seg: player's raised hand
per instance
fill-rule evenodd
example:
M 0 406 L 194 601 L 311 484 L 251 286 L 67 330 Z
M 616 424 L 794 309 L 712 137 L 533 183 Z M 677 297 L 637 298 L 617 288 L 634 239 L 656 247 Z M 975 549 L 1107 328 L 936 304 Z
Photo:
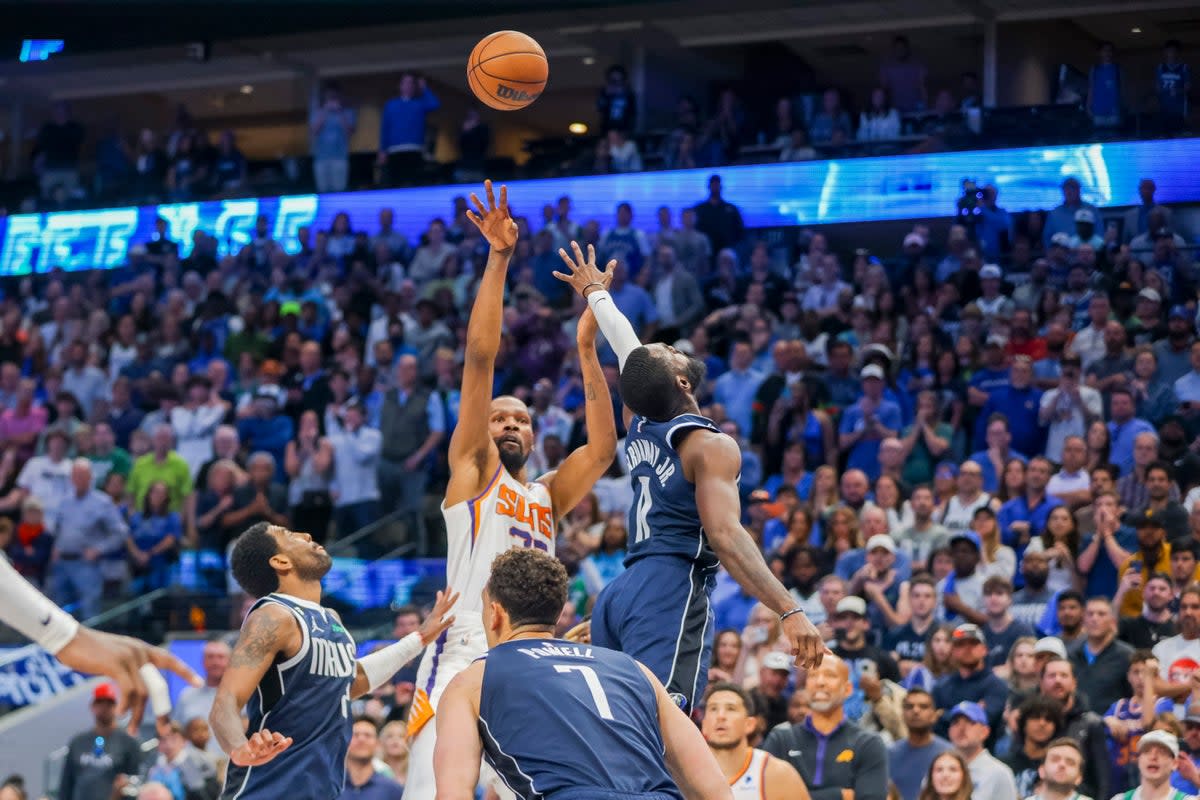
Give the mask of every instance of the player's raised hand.
M 119 691 L 118 716 L 127 710 L 131 711 L 130 730 L 136 730 L 142 719 L 148 694 L 145 682 L 139 670 L 145 664 L 173 672 L 194 686 L 203 686 L 203 680 L 189 667 L 169 652 L 134 638 L 114 635 L 80 627 L 72 640 L 56 656 L 63 664 L 81 672 L 94 675 L 104 675 L 116 681 Z
M 286 737 L 279 733 L 263 729 L 252 734 L 243 745 L 235 748 L 229 755 L 232 762 L 238 766 L 247 767 L 259 766 L 268 762 L 287 749 L 293 742 L 292 737 Z
M 511 253 L 515 246 L 518 236 L 518 229 L 509 212 L 506 186 L 501 185 L 498 204 L 490 179 L 484 183 L 487 202 L 486 208 L 475 193 L 470 193 L 470 200 L 476 210 L 467 210 L 466 215 L 479 230 L 494 251 L 501 253 Z
M 821 635 L 816 627 L 803 613 L 797 613 L 789 616 L 781 622 L 782 632 L 787 638 L 791 645 L 791 651 L 797 666 L 807 669 L 813 668 L 819 665 L 828 651 Z
M 569 284 L 582 296 L 586 297 L 589 289 L 594 288 L 607 290 L 611 284 L 616 263 L 615 259 L 608 262 L 606 269 L 601 269 L 597 266 L 594 245 L 588 244 L 586 258 L 577 242 L 571 241 L 571 247 L 574 258 L 563 248 L 559 248 L 559 254 L 570 272 L 566 273 L 554 271 L 553 276 Z
M 454 616 L 446 616 L 448 611 L 452 608 L 459 598 L 459 594 L 448 589 L 437 592 L 435 603 L 432 610 L 420 626 L 419 631 L 423 645 L 427 646 L 434 642 L 442 633 L 452 625 L 455 620 Z

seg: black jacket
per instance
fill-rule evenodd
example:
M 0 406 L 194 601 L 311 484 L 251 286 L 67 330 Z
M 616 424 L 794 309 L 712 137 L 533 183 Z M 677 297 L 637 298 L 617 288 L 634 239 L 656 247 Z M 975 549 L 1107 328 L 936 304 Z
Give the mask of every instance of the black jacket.
M 786 723 L 777 726 L 769 732 L 762 746 L 763 750 L 789 763 L 798 771 L 809 790 L 812 800 L 842 800 L 842 789 L 852 789 L 855 800 L 886 800 L 889 777 L 889 765 L 886 747 L 878 734 L 864 730 L 851 722 L 843 722 L 827 738 L 821 735 L 806 721 L 794 725 Z
M 1071 649 L 1069 657 L 1079 684 L 1087 688 L 1087 709 L 1101 715 L 1105 714 L 1110 706 L 1118 700 L 1132 695 L 1132 689 L 1128 683 L 1127 676 L 1133 649 L 1124 642 L 1115 639 L 1089 663 L 1085 649 L 1086 641 Z

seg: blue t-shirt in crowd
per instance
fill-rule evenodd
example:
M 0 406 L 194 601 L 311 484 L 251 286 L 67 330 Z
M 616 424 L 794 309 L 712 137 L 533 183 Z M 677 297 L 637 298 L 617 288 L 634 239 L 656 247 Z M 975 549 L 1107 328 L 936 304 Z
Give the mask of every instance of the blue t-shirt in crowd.
M 871 483 L 879 476 L 881 469 L 878 458 L 881 438 L 863 438 L 856 443 L 851 451 L 847 464 L 847 469 L 859 469 L 866 473 Z M 882 427 L 897 432 L 901 430 L 903 423 L 900 408 L 896 403 L 883 399 L 879 404 L 875 415 Z M 861 403 L 855 403 L 844 410 L 839 431 L 848 434 L 864 429 L 866 422 Z
M 890 745 L 888 752 L 890 778 L 895 784 L 903 800 L 917 800 L 930 766 L 937 757 L 943 753 L 953 750 L 953 746 L 943 738 L 934 736 L 931 742 L 923 747 L 913 747 L 905 738 Z

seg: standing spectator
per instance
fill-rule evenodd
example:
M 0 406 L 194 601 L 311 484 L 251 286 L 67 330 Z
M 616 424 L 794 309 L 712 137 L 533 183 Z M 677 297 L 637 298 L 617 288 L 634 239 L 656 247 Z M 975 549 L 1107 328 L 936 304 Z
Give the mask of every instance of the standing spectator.
M 880 444 L 883 439 L 897 436 L 902 425 L 902 416 L 899 406 L 882 395 L 885 387 L 883 369 L 876 364 L 868 364 L 860 373 L 863 395 L 856 403 L 845 410 L 840 423 L 839 442 L 841 451 L 848 451 L 847 468 L 862 469 L 872 481 L 879 476 L 881 468 L 878 457 Z
M 925 65 L 913 57 L 908 39 L 904 36 L 896 36 L 892 43 L 892 58 L 884 62 L 880 70 L 880 84 L 888 93 L 897 109 L 903 113 L 924 110 L 928 105 L 928 94 L 926 86 L 927 72 Z
M 370 716 L 358 716 L 352 722 L 352 735 L 346 755 L 346 768 L 345 785 L 337 800 L 400 800 L 403 793 L 402 787 L 395 781 L 376 771 L 375 762 L 379 739 L 378 724 Z
M 953 707 L 948 714 L 949 739 L 967 763 L 971 781 L 974 787 L 971 796 L 972 800 L 1007 800 L 1018 797 L 1016 783 L 1011 769 L 992 755 L 985 747 L 992 730 L 987 714 L 979 705 L 964 700 Z
M 274 456 L 264 451 L 257 451 L 247 459 L 247 473 L 250 479 L 234 491 L 233 508 L 222 515 L 221 521 L 226 529 L 241 530 L 261 522 L 277 526 L 287 526 L 289 522 L 287 515 L 287 493 L 282 485 L 274 481 L 277 471 L 277 466 Z
M 751 430 L 754 397 L 766 377 L 752 368 L 754 354 L 748 341 L 739 341 L 734 344 L 730 356 L 730 369 L 714 382 L 713 399 L 723 405 L 727 416 L 738 424 L 739 430 Z
M 599 91 L 597 98 L 597 109 L 599 113 L 601 131 L 606 134 L 613 129 L 628 134 L 634 130 L 636 110 L 636 98 L 628 83 L 627 72 L 622 65 L 613 65 L 607 70 L 605 86 Z
M 697 218 L 696 229 L 708 238 L 712 252 L 717 253 L 726 248 L 734 247 L 740 243 L 744 235 L 744 226 L 740 210 L 722 197 L 722 181 L 720 176 L 713 174 L 708 181 L 709 195 L 705 201 L 695 206 Z
M 879 735 L 865 730 L 845 719 L 843 705 L 853 690 L 848 666 L 838 657 L 827 654 L 820 664 L 806 672 L 805 691 L 809 704 L 809 713 L 801 723 L 779 725 L 768 734 L 761 748 L 768 753 L 791 764 L 801 776 L 813 800 L 883 800 L 887 797 L 888 769 L 886 747 Z M 839 755 L 847 751 L 853 754 L 849 759 Z
M 185 738 L 183 726 L 178 721 L 164 720 L 157 725 L 159 756 L 147 771 L 146 778 L 172 787 L 176 794 L 183 793 L 185 800 L 216 800 L 221 790 L 215 762 Z
M 95 424 L 93 428 L 93 448 L 85 455 L 92 463 L 96 486 L 102 486 L 110 473 L 127 478 L 132 466 L 132 461 L 128 451 L 116 446 L 113 429 L 108 422 L 102 421 Z
M 59 606 L 77 601 L 79 619 L 86 620 L 99 613 L 104 580 L 101 571 L 100 559 L 107 553 L 124 548 L 129 529 L 116 506 L 108 495 L 94 489 L 90 462 L 83 457 L 72 462 L 70 480 L 73 492 L 61 501 L 54 513 L 55 542 L 51 572 L 52 597 Z
M 1093 388 L 1080 384 L 1082 365 L 1080 358 L 1074 354 L 1063 357 L 1058 387 L 1043 393 L 1039 409 L 1039 423 L 1047 426 L 1047 439 L 1044 453 L 1050 461 L 1061 463 L 1063 444 L 1068 436 L 1084 436 L 1092 422 L 1102 419 L 1103 407 L 1101 395 Z
M 213 161 L 212 176 L 213 189 L 221 196 L 231 196 L 244 188 L 247 180 L 247 161 L 237 146 L 235 133 L 230 130 L 222 131 Z
M 949 742 L 933 733 L 933 729 L 937 716 L 937 709 L 930 694 L 919 686 L 908 690 L 902 704 L 903 720 L 908 734 L 907 739 L 893 743 L 888 750 L 889 776 L 898 789 L 902 800 L 918 800 L 924 778 L 938 756 L 953 749 Z
M 446 260 L 456 253 L 456 247 L 446 240 L 446 225 L 440 218 L 435 218 L 430 224 L 425 235 L 425 242 L 417 249 L 408 267 L 408 277 L 418 284 L 424 284 L 441 275 Z
M 1080 787 L 1080 793 L 1093 797 L 1110 797 L 1111 769 L 1107 759 L 1107 730 L 1101 717 L 1083 706 L 1071 662 L 1064 659 L 1053 658 L 1043 666 L 1040 687 L 1040 694 L 1061 702 L 1064 712 L 1064 735 L 1076 741 L 1084 753 L 1084 777 Z
M 674 245 L 677 258 L 681 266 L 689 270 L 694 276 L 701 276 L 707 272 L 711 263 L 713 254 L 711 242 L 707 235 L 697 229 L 698 215 L 695 208 L 684 208 L 680 214 L 681 228 L 674 237 Z
M 1101 42 L 1098 50 L 1099 62 L 1090 69 L 1086 107 L 1096 128 L 1115 128 L 1121 124 L 1121 69 L 1115 61 L 1115 46 L 1110 42 Z
M 91 710 L 94 720 L 94 726 L 70 739 L 64 760 L 57 796 L 63 800 L 105 800 L 111 797 L 118 797 L 129 782 L 129 777 L 140 773 L 141 749 L 138 741 L 117 726 L 116 716 L 117 692 L 112 684 L 104 683 L 96 686 L 92 694 Z
M 605 233 L 597 248 L 599 261 L 604 262 L 614 259 L 624 264 L 631 278 L 636 278 L 650 252 L 649 242 L 643 230 L 632 227 L 634 213 L 631 205 L 627 202 L 620 202 L 616 208 L 616 225 Z
M 38 175 L 40 192 L 43 198 L 49 198 L 59 186 L 71 195 L 79 186 L 79 157 L 85 135 L 85 127 L 71 118 L 69 104 L 63 100 L 53 103 L 52 118 L 42 125 L 38 133 L 33 153 L 34 161 L 34 172 Z
M 386 102 L 381 116 L 380 141 L 377 163 L 384 167 L 387 182 L 392 185 L 411 179 L 423 165 L 426 130 L 426 115 L 440 107 L 440 101 L 429 88 L 424 77 L 418 78 L 413 73 L 404 73 L 399 80 L 399 95 Z
M 417 357 L 404 355 L 397 363 L 395 385 L 383 395 L 379 431 L 382 435 L 383 447 L 379 465 L 378 487 L 395 509 L 403 515 L 411 533 L 423 530 L 423 502 L 429 475 L 427 460 L 442 440 L 446 430 L 444 409 L 438 398 L 419 382 Z
M 45 440 L 46 450 L 44 455 L 36 456 L 26 461 L 17 477 L 15 487 L 0 502 L 0 509 L 14 509 L 19 507 L 25 498 L 32 496 L 41 503 L 52 533 L 55 515 L 59 505 L 71 492 L 71 462 L 67 457 L 70 440 L 66 432 L 57 426 L 47 430 Z
M 193 375 L 188 380 L 184 404 L 171 409 L 169 421 L 175 435 L 177 452 L 188 464 L 192 477 L 196 477 L 202 466 L 213 458 L 213 438 L 216 430 L 230 409 L 230 404 L 222 398 L 206 375 Z
M 82 407 L 83 415 L 85 419 L 90 417 L 92 409 L 96 401 L 108 394 L 108 378 L 102 370 L 88 363 L 88 346 L 83 340 L 77 339 L 69 344 L 66 349 L 65 368 L 62 375 L 62 389 L 72 394 Z
M 152 451 L 136 459 L 130 473 L 127 490 L 135 506 L 140 507 L 151 485 L 159 480 L 166 484 L 170 492 L 172 510 L 184 512 L 185 520 L 191 520 L 191 511 L 194 507 L 193 483 L 187 462 L 173 449 L 174 435 L 170 425 L 162 424 L 155 427 L 152 436 Z
M 142 508 L 131 515 L 129 524 L 130 535 L 126 542 L 135 579 L 134 592 L 142 593 L 164 588 L 168 585 L 172 554 L 182 543 L 184 531 L 180 515 L 169 508 L 170 495 L 166 484 L 160 481 L 152 484 L 146 494 Z
M 980 248 L 987 259 L 994 261 L 1007 254 L 1011 247 L 1014 235 L 1013 222 L 1007 210 L 997 204 L 998 190 L 996 186 L 988 184 L 982 188 L 981 204 L 978 208 L 978 217 L 975 228 Z
M 1087 637 L 1080 647 L 1070 652 L 1070 658 L 1078 678 L 1087 688 L 1086 694 L 1089 709 L 1102 715 L 1114 703 L 1122 698 L 1129 696 L 1131 689 L 1126 676 L 1129 669 L 1133 648 L 1117 639 L 1117 621 L 1108 598 L 1090 598 L 1085 608 L 1084 629 Z
M 282 465 L 287 445 L 294 434 L 294 423 L 282 410 L 282 391 L 278 386 L 262 385 L 254 393 L 250 414 L 239 419 L 237 423 L 237 431 L 243 446 L 252 451 L 269 452 L 280 466 L 279 478 L 283 476 Z
M 315 411 L 309 410 L 301 414 L 296 438 L 288 443 L 285 458 L 285 470 L 289 476 L 288 491 L 289 516 L 294 529 L 309 532 L 315 541 L 323 544 L 328 532 L 332 509 L 330 490 L 334 451 L 329 439 L 320 435 L 319 420 Z
M 657 248 L 654 266 L 654 297 L 658 312 L 660 325 L 659 334 L 664 341 L 672 341 L 680 334 L 690 330 L 705 314 L 704 298 L 694 274 L 686 268 L 680 268 L 674 248 L 669 245 L 661 245 Z
M 1051 238 L 1058 233 L 1062 233 L 1069 237 L 1076 232 L 1076 213 L 1082 209 L 1090 210 L 1094 215 L 1098 214 L 1097 209 L 1092 205 L 1083 201 L 1081 195 L 1081 183 L 1076 177 L 1067 177 L 1062 184 L 1063 202 L 1047 214 L 1043 234 L 1045 247 L 1049 248 L 1051 244 Z
M 199 687 L 189 686 L 182 690 L 172 710 L 172 719 L 187 727 L 194 719 L 207 720 L 218 688 L 230 663 L 231 655 L 231 648 L 223 639 L 211 638 L 204 645 L 202 653 L 202 671 L 204 675 L 204 685 Z M 215 737 L 209 742 L 208 751 L 213 753 L 214 747 L 219 752 Z
M 1155 69 L 1155 87 L 1158 99 L 1161 129 L 1163 133 L 1173 134 L 1186 128 L 1189 109 L 1189 96 L 1191 89 L 1190 68 L 1180 60 L 1180 42 L 1172 38 L 1163 45 L 1163 60 Z M 1138 233 L 1146 232 L 1142 228 Z
M 485 178 L 486 161 L 491 141 L 490 127 L 482 119 L 478 108 L 472 107 L 466 110 L 459 133 L 458 143 L 459 147 L 459 159 L 455 170 L 454 179 L 458 182 L 465 183 L 480 182 Z
M 320 106 L 312 111 L 310 118 L 314 178 L 317 192 L 345 192 L 348 180 L 350 139 L 354 134 L 358 118 L 354 110 L 344 106 L 339 84 L 330 81 L 323 89 Z
M 1111 408 L 1110 419 L 1108 425 L 1110 437 L 1110 461 L 1120 469 L 1122 475 L 1129 475 L 1134 469 L 1134 446 L 1137 436 L 1145 432 L 1153 433 L 1155 429 L 1151 422 L 1135 417 L 1136 408 L 1132 391 L 1128 388 L 1122 386 L 1108 389 L 1107 394 Z
M 365 414 L 362 401 L 352 397 L 342 408 L 343 417 L 341 432 L 330 435 L 330 443 L 333 449 L 334 479 L 330 490 L 333 501 L 333 513 L 339 538 L 345 537 L 378 519 L 380 496 L 378 477 L 383 439 L 379 431 L 364 425 Z

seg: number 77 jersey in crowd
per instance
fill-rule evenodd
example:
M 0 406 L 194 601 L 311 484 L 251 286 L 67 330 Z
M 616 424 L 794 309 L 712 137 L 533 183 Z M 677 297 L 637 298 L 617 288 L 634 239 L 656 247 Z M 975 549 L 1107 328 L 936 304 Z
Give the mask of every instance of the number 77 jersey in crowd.
M 485 657 L 478 725 L 486 762 L 518 797 L 529 800 L 581 789 L 592 790 L 590 796 L 676 798 L 680 796 L 664 764 L 664 748 L 654 687 L 635 661 L 627 655 L 598 647 L 550 639 L 510 640 L 491 649 Z

